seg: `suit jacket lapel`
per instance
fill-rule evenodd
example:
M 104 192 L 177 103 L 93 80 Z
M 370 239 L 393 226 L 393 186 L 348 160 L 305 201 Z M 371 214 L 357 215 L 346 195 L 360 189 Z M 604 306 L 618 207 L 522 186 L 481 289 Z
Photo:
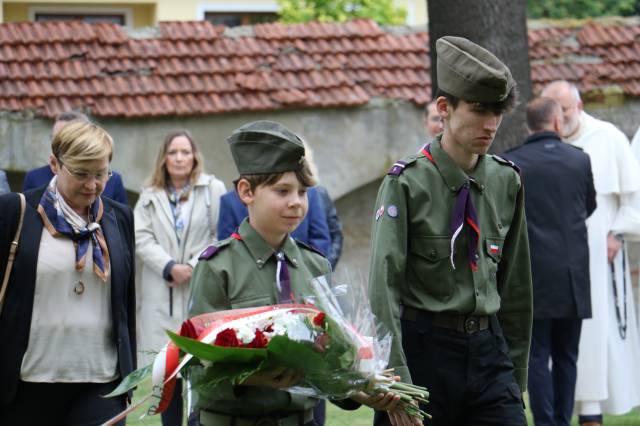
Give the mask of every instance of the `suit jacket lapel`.
M 25 303 L 23 307 L 29 314 L 29 322 L 30 324 L 36 280 L 39 248 L 43 229 L 43 225 L 40 216 L 36 210 L 43 191 L 37 191 L 26 196 L 27 203 L 22 232 L 19 240 L 18 251 L 11 274 L 12 281 L 19 277 L 19 285 L 25 285 L 25 298 L 21 300 Z
M 122 283 L 126 282 L 128 274 L 124 260 L 124 252 L 125 248 L 122 242 L 118 226 L 113 209 L 104 202 L 105 210 L 101 222 L 102 229 L 104 234 L 109 253 L 111 265 L 110 264 L 111 278 L 111 294 L 112 306 L 114 310 L 114 321 L 117 317 L 115 311 L 119 310 L 119 305 L 118 300 L 124 300 L 122 293 Z

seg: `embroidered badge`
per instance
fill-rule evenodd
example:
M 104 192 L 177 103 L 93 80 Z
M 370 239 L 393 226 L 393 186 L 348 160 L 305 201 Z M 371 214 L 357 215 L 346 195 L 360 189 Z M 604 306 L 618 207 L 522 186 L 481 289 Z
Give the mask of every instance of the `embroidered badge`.
M 495 244 L 490 244 L 489 249 L 490 253 L 493 254 L 498 254 L 499 252 L 499 245 Z
M 396 218 L 398 215 L 398 210 L 396 205 L 389 205 L 387 209 L 387 212 L 388 216 L 392 218 Z
M 375 219 L 377 222 L 384 213 L 385 208 L 384 205 L 381 205 L 379 209 L 376 212 Z

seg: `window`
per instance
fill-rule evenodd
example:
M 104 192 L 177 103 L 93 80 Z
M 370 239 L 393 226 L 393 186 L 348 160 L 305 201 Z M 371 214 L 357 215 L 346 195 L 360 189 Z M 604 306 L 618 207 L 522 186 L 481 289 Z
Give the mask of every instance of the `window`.
M 278 18 L 279 7 L 277 2 L 245 3 L 237 2 L 201 4 L 198 8 L 198 19 L 206 20 L 215 25 L 221 25 L 231 27 L 242 25 L 251 25 L 276 21 Z
M 79 6 L 70 5 L 60 6 L 53 6 L 42 5 L 29 7 L 29 20 L 38 22 L 51 21 L 81 21 L 91 23 L 112 23 L 124 26 L 131 26 L 133 23 L 133 8 L 123 7 Z
M 204 19 L 215 25 L 221 25 L 229 27 L 244 25 L 252 25 L 256 24 L 276 21 L 279 16 L 275 13 L 262 13 L 258 12 L 254 13 L 244 13 L 240 12 L 236 13 L 224 12 L 205 12 Z
M 35 22 L 56 21 L 81 21 L 91 23 L 96 23 L 101 22 L 112 23 L 124 26 L 125 24 L 125 18 L 124 14 L 86 14 L 52 13 L 35 13 Z

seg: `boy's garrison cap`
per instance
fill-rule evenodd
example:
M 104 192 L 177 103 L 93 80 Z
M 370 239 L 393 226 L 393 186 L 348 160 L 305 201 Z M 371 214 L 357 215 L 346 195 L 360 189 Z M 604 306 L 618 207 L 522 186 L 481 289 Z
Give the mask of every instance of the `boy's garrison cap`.
M 493 103 L 503 101 L 514 86 L 515 82 L 508 67 L 489 51 L 462 37 L 445 36 L 436 41 L 437 63 L 437 83 L 439 88 L 449 94 L 468 102 Z
M 305 148 L 300 138 L 279 123 L 271 121 L 262 120 L 246 124 L 235 130 L 227 140 L 230 145 L 231 152 L 238 171 L 242 175 L 280 173 L 290 171 L 298 171 L 303 167 L 305 159 Z

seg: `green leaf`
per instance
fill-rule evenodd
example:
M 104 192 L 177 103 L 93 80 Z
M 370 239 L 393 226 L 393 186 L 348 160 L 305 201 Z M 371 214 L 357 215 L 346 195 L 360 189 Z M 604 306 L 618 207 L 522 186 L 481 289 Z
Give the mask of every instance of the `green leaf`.
M 183 351 L 192 355 L 201 360 L 209 361 L 215 363 L 221 362 L 244 363 L 260 362 L 267 358 L 267 349 L 261 348 L 236 348 L 215 346 L 211 344 L 203 343 L 197 340 L 180 336 L 168 330 L 166 332 L 174 343 Z
M 234 385 L 240 384 L 250 376 L 262 369 L 263 364 L 261 363 L 240 364 L 230 363 L 216 363 L 204 369 L 203 374 L 197 380 L 198 385 L 210 387 L 214 387 L 227 380 Z
M 153 364 L 148 365 L 138 369 L 134 371 L 125 377 L 122 381 L 112 392 L 102 397 L 108 398 L 124 394 L 125 393 L 137 386 L 144 381 L 150 378 L 151 376 Z
M 327 371 L 329 366 L 322 356 L 312 347 L 311 343 L 295 342 L 284 336 L 274 336 L 271 340 L 267 347 L 269 355 L 269 361 L 277 365 L 286 367 L 291 370 L 309 373 Z

